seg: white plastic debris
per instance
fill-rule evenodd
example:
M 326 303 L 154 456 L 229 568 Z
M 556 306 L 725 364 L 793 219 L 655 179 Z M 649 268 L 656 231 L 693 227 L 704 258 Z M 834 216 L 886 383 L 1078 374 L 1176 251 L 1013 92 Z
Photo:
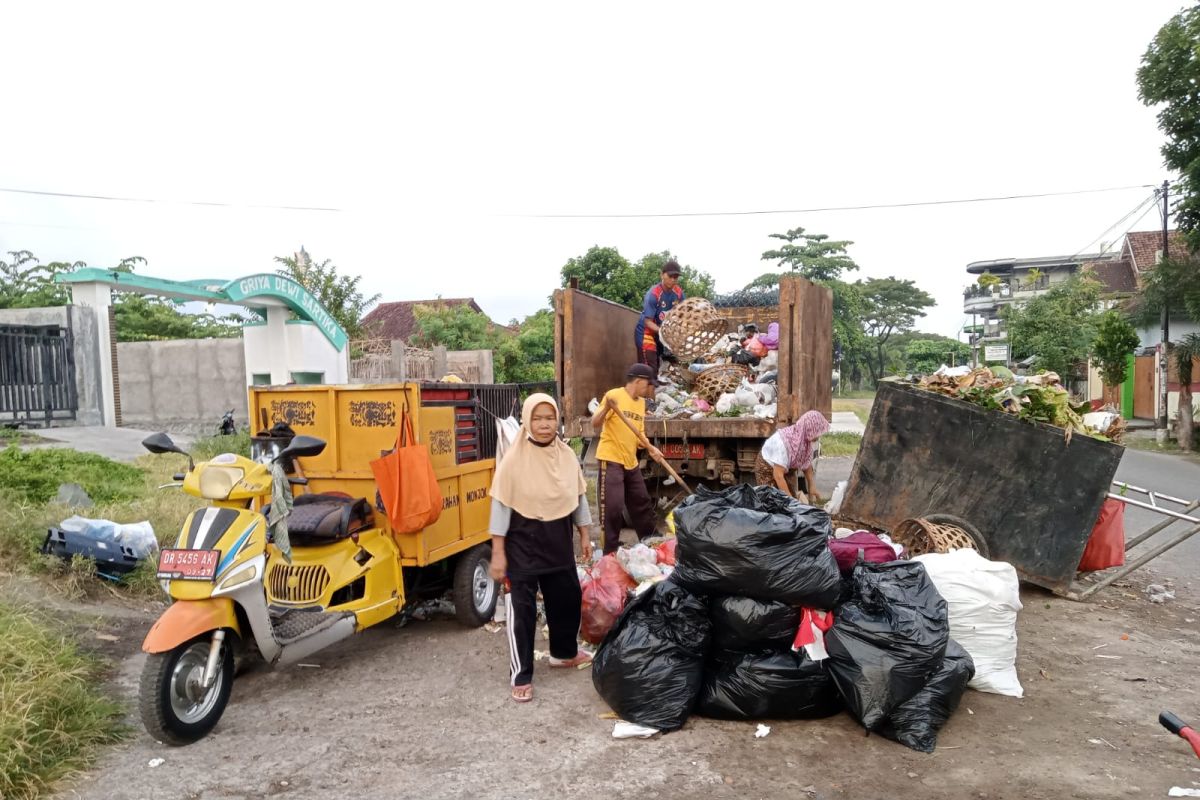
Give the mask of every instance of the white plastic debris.
M 1168 793 L 1168 797 L 1200 797 L 1200 789 L 1193 788 L 1171 787 Z
M 644 738 L 649 738 L 660 732 L 656 729 L 623 721 L 618 721 L 614 727 L 612 735 L 614 739 Z
M 943 376 L 955 378 L 963 377 L 971 373 L 972 368 L 968 365 L 964 365 L 952 368 L 943 364 L 934 374 L 939 376 Z
M 758 395 L 754 390 L 749 388 L 744 382 L 734 393 L 735 399 L 735 404 L 741 407 L 751 409 L 760 404 L 760 399 Z
M 725 414 L 730 412 L 736 404 L 736 396 L 732 393 L 724 393 L 718 399 L 715 408 L 718 413 Z
M 657 553 L 644 544 L 640 543 L 631 548 L 620 548 L 617 552 L 617 559 L 628 574 L 636 581 L 640 582 L 654 578 L 660 575 L 657 565 Z
M 825 511 L 831 515 L 835 515 L 839 513 L 843 502 L 848 485 L 848 481 L 839 481 L 835 488 L 830 500 L 825 506 Z
M 1156 604 L 1162 604 L 1169 600 L 1174 600 L 1175 596 L 1174 592 L 1159 584 L 1151 584 L 1145 587 L 1144 592 L 1147 595 L 1150 602 Z
M 599 408 L 599 401 L 597 398 L 593 398 L 588 404 L 587 408 L 589 413 L 594 415 Z
M 772 403 L 768 404 L 755 406 L 753 412 L 754 416 L 763 419 L 774 419 L 777 415 L 777 403 Z
M 764 738 L 769 735 L 771 731 L 770 727 L 762 724 L 758 724 L 757 729 L 755 733 L 755 738 L 758 739 Z
M 153 758 L 148 763 L 149 768 L 157 768 L 165 763 L 165 759 L 161 758 Z
M 158 550 L 158 543 L 152 527 L 149 521 L 127 524 L 119 524 L 108 520 L 86 518 L 76 515 L 62 521 L 59 526 L 60 530 L 81 534 L 96 542 L 101 549 L 120 548 L 127 550 L 135 558 L 142 559 Z

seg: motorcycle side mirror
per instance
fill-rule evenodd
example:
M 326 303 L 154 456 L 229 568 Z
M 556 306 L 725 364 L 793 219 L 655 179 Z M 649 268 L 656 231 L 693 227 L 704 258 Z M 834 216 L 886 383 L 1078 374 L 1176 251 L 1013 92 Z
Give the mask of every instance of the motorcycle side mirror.
M 278 461 L 285 458 L 306 457 L 316 456 L 323 452 L 327 443 L 323 440 L 312 436 L 296 435 L 287 446 L 275 456 L 274 461 Z
M 174 453 L 187 456 L 189 464 L 189 472 L 194 468 L 194 463 L 189 453 L 180 448 L 166 433 L 155 433 L 143 440 L 142 444 L 145 449 L 152 453 L 157 454 Z

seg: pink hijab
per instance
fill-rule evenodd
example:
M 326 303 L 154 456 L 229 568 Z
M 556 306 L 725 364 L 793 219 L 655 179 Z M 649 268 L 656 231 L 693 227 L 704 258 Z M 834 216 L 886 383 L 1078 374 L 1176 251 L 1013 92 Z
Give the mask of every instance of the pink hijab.
M 803 470 L 811 466 L 813 458 L 813 441 L 828 432 L 830 423 L 820 411 L 810 410 L 801 416 L 797 422 L 779 431 L 788 451 L 789 469 Z

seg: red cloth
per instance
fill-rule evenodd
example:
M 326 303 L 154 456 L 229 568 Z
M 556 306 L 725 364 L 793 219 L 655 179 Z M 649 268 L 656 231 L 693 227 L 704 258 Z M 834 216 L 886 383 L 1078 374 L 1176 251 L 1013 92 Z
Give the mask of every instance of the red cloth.
M 853 571 L 860 548 L 864 553 L 864 559 L 870 563 L 886 563 L 898 559 L 894 549 L 875 535 L 865 531 L 860 531 L 841 539 L 833 538 L 829 539 L 829 546 L 835 557 L 840 571 L 845 575 Z
M 1125 504 L 1121 501 L 1110 498 L 1105 500 L 1098 519 L 1090 536 L 1078 566 L 1078 571 L 1095 571 L 1123 565 L 1125 560 L 1125 551 L 1123 523 Z
M 806 645 L 814 643 L 816 639 L 813 629 L 815 628 L 823 634 L 828 632 L 834 623 L 834 615 L 832 611 L 828 612 L 818 611 L 805 607 L 802 611 L 802 616 L 798 630 L 792 646 L 792 651 L 798 651 Z
M 670 538 L 655 548 L 657 555 L 658 563 L 673 566 L 676 564 L 676 552 L 677 540 L 674 538 Z

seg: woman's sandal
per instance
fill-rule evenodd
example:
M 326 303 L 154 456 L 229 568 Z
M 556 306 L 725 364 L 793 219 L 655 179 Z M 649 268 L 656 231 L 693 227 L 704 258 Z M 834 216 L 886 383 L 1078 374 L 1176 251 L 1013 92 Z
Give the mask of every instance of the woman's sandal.
M 511 692 L 511 698 L 514 702 L 521 703 L 525 703 L 530 702 L 533 698 L 533 688 L 531 683 L 526 685 L 512 687 Z
M 581 648 L 573 658 L 565 660 L 557 659 L 553 657 L 549 657 L 549 665 L 553 668 L 573 668 L 592 661 L 594 656 Z

